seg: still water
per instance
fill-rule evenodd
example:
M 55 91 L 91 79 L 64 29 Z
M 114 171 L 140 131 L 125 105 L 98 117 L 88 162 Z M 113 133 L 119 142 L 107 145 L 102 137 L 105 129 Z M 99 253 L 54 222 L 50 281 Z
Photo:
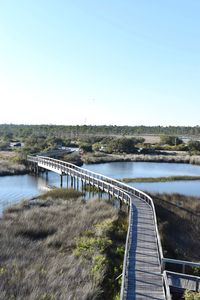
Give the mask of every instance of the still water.
M 178 175 L 200 175 L 200 166 L 186 164 L 168 163 L 156 163 L 134 162 L 114 162 L 112 163 L 107 163 L 87 165 L 83 165 L 83 168 L 114 178 L 137 177 L 154 177 Z M 22 199 L 26 199 L 37 195 L 48 190 L 48 186 L 53 186 L 60 187 L 60 176 L 55 173 L 49 172 L 48 179 L 46 177 L 44 173 L 41 177 L 36 177 L 32 175 L 28 175 L 10 176 L 0 177 L 0 214 L 3 209 L 11 203 L 15 203 Z M 145 191 L 161 192 L 174 193 L 178 193 L 187 195 L 200 196 L 200 180 L 196 181 L 185 181 L 144 183 L 130 183 L 130 185 Z M 64 178 L 63 185 L 66 188 L 66 181 Z
M 111 177 L 118 178 L 145 177 L 159 177 L 163 176 L 188 175 L 200 175 L 200 166 L 187 164 L 173 163 L 165 163 L 143 162 L 113 162 L 109 163 L 94 164 L 88 165 L 84 163 L 83 168 Z
M 153 177 L 170 176 L 181 175 L 200 176 L 200 166 L 187 164 L 169 163 L 163 163 L 141 162 L 113 162 L 111 163 L 94 164 L 88 165 L 83 165 L 83 168 L 87 168 L 88 170 L 118 179 L 122 178 L 145 177 Z M 195 196 L 200 197 L 200 179 L 195 181 L 182 181 L 166 182 L 138 183 L 130 183 L 128 184 L 134 187 L 148 192 L 171 193 L 177 193 L 186 195 L 191 196 Z

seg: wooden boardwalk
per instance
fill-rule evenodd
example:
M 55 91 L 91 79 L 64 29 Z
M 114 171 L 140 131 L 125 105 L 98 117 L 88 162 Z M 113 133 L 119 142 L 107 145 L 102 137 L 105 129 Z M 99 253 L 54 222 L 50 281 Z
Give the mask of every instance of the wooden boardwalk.
M 72 177 L 74 182 L 79 180 L 88 184 L 95 186 L 99 189 L 110 194 L 129 205 L 129 223 L 124 260 L 122 279 L 121 300 L 139 300 L 150 299 L 159 300 L 170 299 L 165 296 L 164 287 L 163 287 L 165 283 L 162 280 L 161 268 L 162 252 L 156 221 L 155 211 L 152 199 L 147 195 L 141 191 L 135 189 L 111 178 L 80 168 L 72 164 L 46 157 L 38 157 L 29 156 L 28 159 L 34 166 L 35 171 L 38 172 L 38 167 L 50 170 L 59 173 L 61 176 L 68 175 Z
M 146 202 L 136 198 L 132 198 L 132 212 L 130 231 L 130 238 L 128 254 L 127 259 L 127 269 L 126 278 L 124 283 L 124 287 L 123 300 L 133 300 L 137 299 L 140 300 L 149 299 L 162 300 L 166 299 L 164 294 L 163 283 L 161 272 L 161 268 L 158 256 L 158 249 L 156 239 L 156 234 L 153 214 L 150 206 Z
M 120 300 L 142 300 L 146 299 L 153 300 L 171 300 L 169 286 L 175 288 L 187 288 L 198 291 L 200 283 L 200 277 L 183 274 L 186 266 L 195 267 L 200 267 L 200 263 L 190 262 L 165 258 L 164 259 L 158 230 L 155 210 L 153 200 L 148 195 L 143 192 L 114 179 L 78 167 L 70 163 L 48 157 L 40 156 L 28 156 L 27 159 L 30 165 L 30 169 L 37 174 L 40 168 L 52 171 L 60 174 L 62 184 L 62 177 L 67 174 L 67 183 L 70 176 L 75 189 L 80 181 L 81 185 L 88 184 L 96 187 L 100 191 L 106 192 L 122 201 L 129 206 L 129 223 L 127 235 L 124 259 Z M 166 264 L 182 265 L 182 273 L 178 273 L 172 274 L 173 272 L 164 271 Z
M 78 167 L 70 163 L 42 156 L 28 156 L 27 159 L 30 164 L 30 169 L 37 173 L 40 167 L 60 174 L 62 184 L 62 178 L 64 175 L 71 176 L 71 183 L 76 187 L 75 180 L 78 186 L 80 181 L 82 188 L 85 183 L 94 186 L 99 190 L 107 193 L 117 198 L 129 206 L 129 221 L 123 267 L 121 294 L 120 299 L 123 300 L 171 300 L 169 287 L 177 287 L 183 288 L 187 287 L 192 290 L 198 290 L 200 281 L 198 277 L 181 274 L 176 273 L 176 276 L 171 273 L 164 271 L 166 264 L 182 265 L 182 272 L 185 273 L 185 266 L 196 267 L 200 267 L 199 263 L 189 262 L 164 258 L 158 230 L 155 210 L 153 200 L 145 193 L 116 180 Z

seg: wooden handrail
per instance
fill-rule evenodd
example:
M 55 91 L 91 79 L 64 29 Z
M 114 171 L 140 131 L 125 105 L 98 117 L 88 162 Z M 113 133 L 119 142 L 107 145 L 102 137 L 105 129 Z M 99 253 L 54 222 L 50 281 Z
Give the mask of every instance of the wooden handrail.
M 164 271 L 164 272 L 166 275 L 167 278 L 167 275 L 177 276 L 175 277 L 184 279 L 188 280 L 192 280 L 195 281 L 195 292 L 199 292 L 200 288 L 200 277 L 198 276 L 191 275 L 180 273 L 169 271 Z

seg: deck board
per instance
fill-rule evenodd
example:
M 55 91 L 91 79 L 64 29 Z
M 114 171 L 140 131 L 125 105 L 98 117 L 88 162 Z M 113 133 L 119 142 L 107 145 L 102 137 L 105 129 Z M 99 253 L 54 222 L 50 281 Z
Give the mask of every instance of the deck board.
M 127 264 L 128 268 L 124 291 L 123 299 L 126 300 L 146 300 L 146 299 L 163 300 L 165 299 L 160 265 L 158 255 L 158 251 L 156 239 L 156 234 L 154 220 L 152 211 L 150 207 L 147 203 L 137 199 L 138 198 L 133 198 L 131 203 L 132 207 L 132 218 L 130 232 L 130 243 L 127 258 Z

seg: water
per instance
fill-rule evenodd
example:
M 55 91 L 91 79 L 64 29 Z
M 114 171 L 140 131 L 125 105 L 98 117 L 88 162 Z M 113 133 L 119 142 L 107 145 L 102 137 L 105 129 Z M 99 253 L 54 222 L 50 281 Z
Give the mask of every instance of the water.
M 118 179 L 122 178 L 145 177 L 155 177 L 168 176 L 172 176 L 181 175 L 179 176 L 188 175 L 194 176 L 196 175 L 200 176 L 200 166 L 187 164 L 173 163 L 165 163 L 143 162 L 112 162 L 110 163 L 94 164 L 88 165 L 84 163 L 83 168 L 114 178 L 118 178 Z
M 182 176 L 186 175 L 195 176 L 200 176 L 200 166 L 187 164 L 169 163 L 163 163 L 141 162 L 113 162 L 111 163 L 107 163 L 87 165 L 83 165 L 83 167 L 91 171 L 105 175 L 111 177 L 118 179 L 122 178 L 145 177 L 178 176 Z M 177 193 L 186 195 L 191 196 L 195 196 L 200 197 L 200 180 L 191 181 L 186 181 L 159 182 L 146 183 L 140 182 L 135 183 L 133 182 L 128 184 L 134 187 L 140 189 L 144 191 L 164 193 Z
M 178 175 L 200 175 L 200 166 L 190 165 L 189 164 L 163 163 L 130 162 L 114 162 L 112 163 L 108 163 L 85 165 L 83 167 L 89 170 L 114 178 L 137 177 L 154 177 Z M 6 206 L 11 203 L 15 203 L 21 200 L 36 196 L 48 190 L 48 185 L 59 187 L 60 185 L 60 176 L 55 173 L 49 172 L 48 179 L 47 181 L 45 174 L 39 177 L 28 175 L 10 176 L 0 177 L 0 214 Z M 200 197 L 200 180 L 196 181 L 180 181 L 170 182 L 138 183 L 130 183 L 130 185 L 139 189 L 152 192 L 180 193 L 181 194 Z M 63 186 L 66 187 L 66 179 L 64 176 L 63 182 Z

